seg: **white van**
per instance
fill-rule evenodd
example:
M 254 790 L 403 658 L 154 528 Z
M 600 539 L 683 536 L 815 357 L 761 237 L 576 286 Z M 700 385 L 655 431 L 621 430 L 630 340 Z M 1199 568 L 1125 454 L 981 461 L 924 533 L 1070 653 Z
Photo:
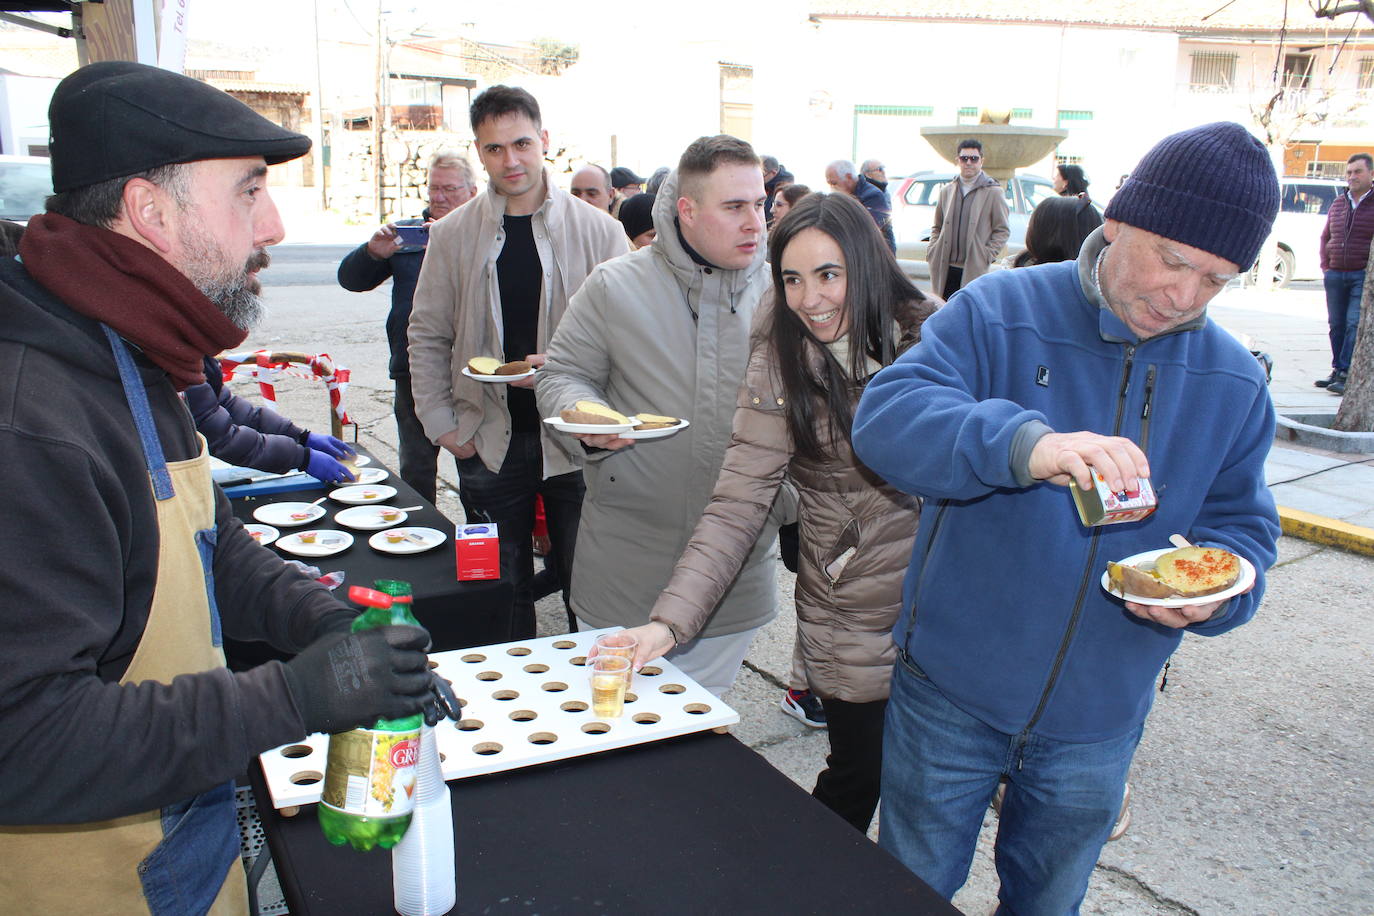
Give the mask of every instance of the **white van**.
M 1280 180 L 1281 195 L 1280 210 L 1276 219 L 1270 241 L 1278 241 L 1278 250 L 1273 269 L 1273 282 L 1276 287 L 1283 287 L 1293 280 L 1321 279 L 1320 254 L 1320 237 L 1326 223 L 1326 216 L 1334 199 L 1346 190 L 1346 183 L 1342 180 L 1311 178 L 1284 178 Z

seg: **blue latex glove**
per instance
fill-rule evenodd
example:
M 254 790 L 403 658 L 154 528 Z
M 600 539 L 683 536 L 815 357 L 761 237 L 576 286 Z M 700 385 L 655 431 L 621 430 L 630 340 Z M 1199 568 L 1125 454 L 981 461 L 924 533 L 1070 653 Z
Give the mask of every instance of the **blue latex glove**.
M 337 459 L 350 457 L 356 454 L 355 450 L 345 442 L 332 436 L 311 432 L 307 436 L 306 444 L 310 449 L 320 452 Z
M 336 483 L 356 480 L 353 474 L 343 465 L 338 462 L 334 457 L 312 448 L 306 469 L 307 473 L 325 483 Z

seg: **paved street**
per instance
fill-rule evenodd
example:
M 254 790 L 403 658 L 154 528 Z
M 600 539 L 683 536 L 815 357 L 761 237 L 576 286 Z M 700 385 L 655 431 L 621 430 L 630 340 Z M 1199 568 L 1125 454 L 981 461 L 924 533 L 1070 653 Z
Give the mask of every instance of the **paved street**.
M 1217 913 L 1251 914 L 1374 913 L 1373 740 L 1374 698 L 1368 675 L 1374 643 L 1374 560 L 1285 537 L 1260 616 L 1250 625 L 1216 639 L 1189 637 L 1175 659 L 1132 770 L 1134 822 L 1125 838 L 1107 846 L 1085 905 L 1085 914 Z M 389 305 L 389 289 L 354 295 L 334 286 L 333 270 L 346 247 L 287 246 L 277 248 L 273 266 L 264 276 L 271 317 L 246 345 L 328 352 L 354 372 L 346 403 L 360 426 L 360 441 L 394 466 L 394 437 L 382 323 Z M 1310 288 L 1273 293 L 1227 292 L 1212 314 L 1234 331 L 1251 335 L 1276 360 L 1274 392 L 1279 408 L 1334 409 L 1336 399 L 1310 385 L 1328 371 L 1322 293 Z M 826 753 L 826 738 L 781 713 L 777 705 L 790 664 L 792 643 L 791 578 L 779 564 L 780 614 L 756 642 L 737 685 L 726 698 L 743 718 L 735 734 L 808 791 Z M 967 913 L 988 913 L 995 905 L 996 881 L 989 852 L 996 821 L 990 817 L 969 884 L 954 902 Z M 280 393 L 283 410 L 315 429 L 328 422 L 323 388 L 298 381 Z M 1270 481 L 1291 477 L 1291 468 L 1324 468 L 1361 458 L 1283 449 L 1271 460 Z M 459 519 L 452 461 L 444 461 L 440 509 Z M 555 598 L 540 606 L 541 634 L 561 632 L 564 612 Z M 791 849 L 777 855 L 824 857 L 825 850 Z M 1339 489 L 1331 490 L 1333 512 L 1346 506 Z M 1360 497 L 1374 497 L 1364 477 Z M 971 666 L 994 661 L 971 657 Z M 1295 498 L 1308 495 L 1288 485 Z M 371 229 L 358 229 L 360 243 Z

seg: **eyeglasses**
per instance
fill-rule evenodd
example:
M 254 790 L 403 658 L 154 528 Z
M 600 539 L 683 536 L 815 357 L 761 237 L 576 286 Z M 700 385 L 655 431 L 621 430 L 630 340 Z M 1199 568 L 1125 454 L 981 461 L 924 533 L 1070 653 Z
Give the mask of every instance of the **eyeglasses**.
M 958 155 L 958 161 L 965 163 L 975 163 L 981 161 L 981 155 Z
M 456 185 L 450 185 L 446 186 L 429 186 L 427 189 L 430 195 L 441 193 L 446 196 L 453 196 L 469 189 L 469 186 L 465 185 L 460 186 Z

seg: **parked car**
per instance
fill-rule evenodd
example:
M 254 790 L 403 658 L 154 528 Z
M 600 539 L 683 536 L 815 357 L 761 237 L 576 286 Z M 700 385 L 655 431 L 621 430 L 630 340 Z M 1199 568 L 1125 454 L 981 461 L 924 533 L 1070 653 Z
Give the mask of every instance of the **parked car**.
M 1270 240 L 1278 245 L 1272 269 L 1274 287 L 1283 287 L 1293 280 L 1321 279 L 1320 254 L 1320 236 L 1325 226 L 1327 214 L 1334 199 L 1347 189 L 1344 180 L 1309 178 L 1282 178 L 1280 182 L 1281 197 L 1280 208 Z
M 40 157 L 9 155 L 0 155 L 0 219 L 26 224 L 31 216 L 44 212 L 45 198 L 52 193 L 50 159 Z
M 924 261 L 940 189 L 957 177 L 957 173 L 925 171 L 899 180 L 893 199 L 892 221 L 897 243 L 897 258 Z M 1050 181 L 1042 177 L 1017 174 L 1013 181 L 1003 185 L 1009 210 L 1009 236 L 1004 254 L 1013 256 L 1024 250 L 1024 237 L 1030 214 L 1041 201 L 1056 194 Z

